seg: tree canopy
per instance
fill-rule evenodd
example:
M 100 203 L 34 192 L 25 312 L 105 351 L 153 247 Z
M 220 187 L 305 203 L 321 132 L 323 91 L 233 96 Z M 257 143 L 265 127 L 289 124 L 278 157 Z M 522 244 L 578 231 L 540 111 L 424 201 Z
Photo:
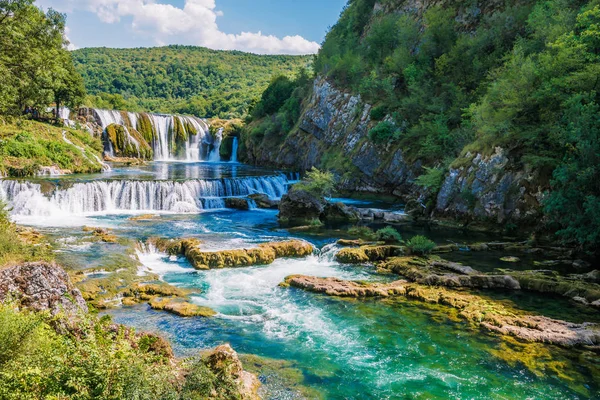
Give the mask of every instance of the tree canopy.
M 244 116 L 250 107 L 260 96 L 274 76 L 282 75 L 293 77 L 299 69 L 310 64 L 311 56 L 259 55 L 234 51 L 220 51 L 199 47 L 174 45 L 169 47 L 125 49 L 91 48 L 76 50 L 73 54 L 77 69 L 82 74 L 88 92 L 87 105 L 96 107 L 172 113 L 192 114 L 201 117 L 235 118 Z
M 79 105 L 85 93 L 81 76 L 75 71 L 70 52 L 65 48 L 68 44 L 64 36 L 65 16 L 51 9 L 46 14 L 35 6 L 32 0 L 1 0 L 0 5 L 0 74 L 2 81 L 0 88 L 0 114 L 21 114 L 26 107 L 42 108 L 54 102 L 71 106 Z

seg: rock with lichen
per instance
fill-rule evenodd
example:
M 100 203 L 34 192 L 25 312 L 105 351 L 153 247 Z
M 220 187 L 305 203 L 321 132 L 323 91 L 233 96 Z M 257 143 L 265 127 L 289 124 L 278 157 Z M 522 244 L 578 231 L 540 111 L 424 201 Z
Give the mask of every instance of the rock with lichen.
M 11 298 L 22 306 L 38 311 L 48 310 L 53 314 L 63 313 L 73 316 L 81 312 L 87 312 L 87 306 L 79 290 L 73 286 L 67 273 L 55 263 L 36 262 L 28 263 L 0 270 L 0 303 Z

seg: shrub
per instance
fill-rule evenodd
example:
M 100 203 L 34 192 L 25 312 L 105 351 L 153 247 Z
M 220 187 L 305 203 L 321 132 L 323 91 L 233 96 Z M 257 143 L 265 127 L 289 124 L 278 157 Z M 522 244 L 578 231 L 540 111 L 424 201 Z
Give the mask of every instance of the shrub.
M 398 132 L 394 124 L 388 121 L 381 122 L 369 131 L 369 137 L 374 143 L 383 144 L 387 143 L 398 138 Z
M 306 174 L 306 175 L 301 182 L 297 183 L 294 187 L 297 189 L 304 190 L 318 196 L 323 196 L 330 197 L 334 193 L 336 184 L 334 176 L 330 171 L 321 171 L 314 167 Z
M 385 105 L 381 105 L 373 108 L 370 113 L 370 116 L 372 120 L 379 121 L 383 119 L 387 113 L 389 108 Z
M 381 229 L 376 232 L 377 239 L 381 241 L 383 241 L 387 243 L 398 243 L 402 241 L 402 238 L 399 232 L 394 228 L 390 226 Z
M 419 255 L 423 255 L 430 254 L 432 250 L 436 247 L 435 243 L 424 236 L 418 235 L 411 238 L 406 244 L 406 245 L 413 255 L 414 254 Z
M 429 190 L 434 193 L 439 192 L 443 183 L 445 174 L 445 169 L 439 168 L 432 168 L 424 167 L 425 173 L 419 176 L 415 181 L 416 184 Z

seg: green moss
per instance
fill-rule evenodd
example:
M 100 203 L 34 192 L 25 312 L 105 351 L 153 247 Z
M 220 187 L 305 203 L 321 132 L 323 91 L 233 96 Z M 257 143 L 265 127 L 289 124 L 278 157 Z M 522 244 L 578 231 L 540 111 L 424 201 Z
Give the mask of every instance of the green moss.
M 140 133 L 136 130 L 132 128 L 127 128 L 121 125 L 111 124 L 106 129 L 106 134 L 107 138 L 111 143 L 116 157 L 124 157 L 148 159 L 152 159 L 153 154 L 153 150 Z
M 156 133 L 151 122 L 149 115 L 145 113 L 141 113 L 138 117 L 136 130 L 139 132 L 146 142 L 151 144 L 155 139 Z

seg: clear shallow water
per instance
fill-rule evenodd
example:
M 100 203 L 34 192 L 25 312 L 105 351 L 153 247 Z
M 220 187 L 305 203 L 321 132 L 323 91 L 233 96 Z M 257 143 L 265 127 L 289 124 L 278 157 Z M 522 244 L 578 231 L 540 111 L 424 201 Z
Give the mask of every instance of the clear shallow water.
M 544 346 L 562 366 L 562 370 L 571 380 L 562 379 L 549 369 L 538 375 L 519 363 L 506 362 L 513 356 L 502 339 L 473 328 L 455 318 L 449 318 L 446 310 L 408 301 L 364 301 L 337 299 L 277 286 L 285 277 L 292 274 L 328 276 L 360 280 L 386 280 L 392 278 L 376 275 L 371 267 L 342 266 L 332 260 L 333 251 L 299 260 L 280 259 L 268 266 L 202 271 L 195 271 L 185 260 L 150 252 L 139 253 L 142 273 L 152 272 L 173 285 L 201 290 L 191 298 L 195 303 L 215 309 L 219 314 L 213 318 L 183 318 L 151 310 L 146 305 L 109 311 L 116 321 L 142 329 L 162 332 L 170 338 L 178 355 L 195 354 L 198 350 L 229 342 L 237 351 L 270 358 L 291 360 L 302 373 L 302 383 L 314 389 L 327 399 L 482 398 L 504 399 L 521 398 L 549 399 L 592 398 L 598 395 L 598 385 L 586 369 L 577 367 L 578 354 Z M 63 243 L 58 259 L 72 267 L 96 268 L 125 261 L 132 251 L 128 244 L 81 243 L 78 239 L 86 235 L 81 229 L 82 225 L 110 227 L 119 237 L 130 239 L 131 244 L 153 236 L 170 237 L 199 237 L 207 250 L 248 247 L 265 241 L 296 237 L 308 240 L 320 248 L 335 241 L 340 235 L 333 227 L 320 233 L 292 232 L 278 227 L 275 210 L 240 211 L 219 210 L 188 214 L 166 213 L 153 220 L 133 221 L 129 219 L 133 211 L 110 215 L 67 215 L 59 226 L 50 217 L 30 221 Z M 485 234 L 462 237 L 460 233 L 444 230 L 434 230 L 427 233 L 439 243 L 449 241 L 472 242 L 486 240 Z M 509 295 L 495 294 L 504 301 L 512 301 L 535 313 L 550 308 L 547 302 L 527 295 L 520 299 Z M 261 376 L 265 386 L 276 394 L 271 398 L 298 398 L 297 392 L 278 389 L 268 376 Z M 188 164 L 163 164 L 173 168 L 172 176 L 185 176 Z M 423 232 L 423 228 L 401 227 L 404 237 Z M 470 253 L 468 264 L 477 269 L 477 253 Z M 556 312 L 553 316 L 562 317 L 569 312 Z M 485 262 L 491 268 L 495 265 L 491 258 Z M 571 303 L 561 302 L 558 307 L 568 307 Z M 214 172 L 217 180 L 224 176 Z

